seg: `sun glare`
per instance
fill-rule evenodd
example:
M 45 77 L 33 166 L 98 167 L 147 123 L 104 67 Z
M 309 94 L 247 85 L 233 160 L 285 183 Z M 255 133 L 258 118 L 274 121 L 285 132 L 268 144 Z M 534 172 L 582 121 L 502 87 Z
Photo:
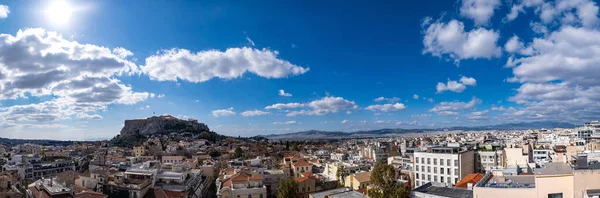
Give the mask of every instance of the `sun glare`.
M 63 0 L 55 0 L 51 2 L 46 11 L 46 15 L 47 19 L 51 21 L 53 24 L 60 25 L 66 25 L 69 23 L 73 10 L 71 6 L 67 1 Z

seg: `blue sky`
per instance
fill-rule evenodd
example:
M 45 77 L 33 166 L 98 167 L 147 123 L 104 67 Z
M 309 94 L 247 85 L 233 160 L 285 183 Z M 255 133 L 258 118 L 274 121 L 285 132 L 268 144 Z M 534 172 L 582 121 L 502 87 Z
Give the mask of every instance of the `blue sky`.
M 597 2 L 585 0 L 546 1 L 542 0 L 489 1 L 483 0 L 396 2 L 366 2 L 280 1 L 241 2 L 237 1 L 92 1 L 59 0 L 55 1 L 7 1 L 0 4 L 0 88 L 0 136 L 16 138 L 88 139 L 107 138 L 117 135 L 125 120 L 163 114 L 196 119 L 222 134 L 237 136 L 283 133 L 314 129 L 337 131 L 349 131 L 386 128 L 429 128 L 482 125 L 522 121 L 552 120 L 578 124 L 596 118 L 600 105 L 600 82 L 597 78 L 600 67 L 600 37 Z

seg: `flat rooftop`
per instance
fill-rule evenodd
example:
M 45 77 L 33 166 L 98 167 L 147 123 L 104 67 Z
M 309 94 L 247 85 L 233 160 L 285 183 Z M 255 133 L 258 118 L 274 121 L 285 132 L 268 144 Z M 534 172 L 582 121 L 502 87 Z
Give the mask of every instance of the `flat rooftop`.
M 418 192 L 442 197 L 457 198 L 472 198 L 474 193 L 470 190 L 460 188 L 456 188 L 440 187 L 434 186 L 430 183 L 421 186 L 413 190 L 414 192 Z

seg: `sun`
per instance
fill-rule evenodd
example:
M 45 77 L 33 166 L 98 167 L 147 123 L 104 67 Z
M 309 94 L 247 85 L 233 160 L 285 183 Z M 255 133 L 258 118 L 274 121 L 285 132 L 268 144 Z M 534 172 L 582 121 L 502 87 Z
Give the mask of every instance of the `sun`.
M 73 8 L 71 6 L 67 1 L 63 0 L 53 0 L 49 5 L 46 11 L 46 16 L 48 20 L 54 24 L 63 26 L 68 24 L 71 18 L 71 16 L 73 12 Z

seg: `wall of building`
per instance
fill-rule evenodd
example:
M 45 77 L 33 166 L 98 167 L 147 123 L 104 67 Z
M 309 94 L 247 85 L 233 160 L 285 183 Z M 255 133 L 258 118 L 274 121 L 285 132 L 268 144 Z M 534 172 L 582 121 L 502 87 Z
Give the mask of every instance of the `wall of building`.
M 475 167 L 474 151 L 467 151 L 460 154 L 460 158 L 459 163 L 460 163 L 459 167 L 460 171 L 459 180 L 460 180 L 464 177 L 469 174 L 474 173 Z
M 549 176 L 536 176 L 536 183 L 537 197 L 547 198 L 548 194 L 557 193 L 562 193 L 564 198 L 570 197 L 574 194 L 573 189 L 574 184 L 573 175 L 553 175 Z
M 574 197 L 578 198 L 579 197 L 583 197 L 583 193 L 587 190 L 594 189 L 600 189 L 600 170 L 577 170 L 575 171 L 574 172 Z
M 524 197 L 522 198 L 529 197 L 536 197 L 536 189 L 534 188 L 496 188 L 478 187 L 474 187 L 473 192 L 473 198 L 517 198 Z

